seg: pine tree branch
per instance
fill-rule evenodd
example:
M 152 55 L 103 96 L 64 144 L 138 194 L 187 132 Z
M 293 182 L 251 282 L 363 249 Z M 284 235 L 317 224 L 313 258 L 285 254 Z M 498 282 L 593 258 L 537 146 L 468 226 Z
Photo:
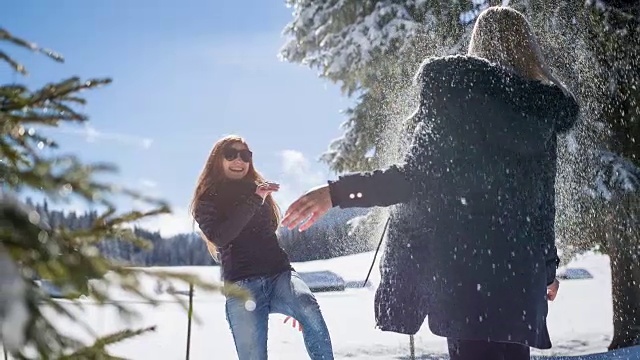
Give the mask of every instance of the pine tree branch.
M 149 332 L 154 332 L 156 329 L 155 325 L 150 327 L 134 330 L 127 329 L 116 332 L 97 339 L 93 345 L 80 349 L 69 355 L 58 358 L 58 360 L 85 359 L 124 359 L 126 358 L 115 357 L 108 354 L 105 348 L 110 345 L 143 335 Z
M 14 70 L 23 74 L 26 74 L 26 71 L 23 65 L 20 64 L 10 57 L 4 52 L 0 50 L 0 61 L 4 61 L 10 65 Z
M 0 243 L 20 269 L 23 281 L 27 288 L 25 299 L 30 318 L 27 328 L 24 348 L 36 349 L 38 359 L 54 359 L 86 346 L 77 338 L 69 335 L 53 320 L 66 319 L 79 326 L 94 337 L 93 331 L 78 313 L 83 302 L 92 301 L 96 304 L 113 306 L 121 316 L 135 316 L 136 312 L 127 305 L 114 301 L 110 290 L 114 288 L 132 295 L 141 301 L 153 305 L 159 304 L 156 296 L 147 292 L 142 283 L 151 279 L 189 283 L 208 291 L 221 290 L 217 287 L 193 275 L 131 268 L 129 264 L 108 260 L 97 248 L 98 241 L 106 239 L 117 239 L 137 248 L 147 248 L 150 242 L 136 235 L 131 222 L 171 211 L 165 201 L 149 197 L 127 188 L 96 180 L 97 175 L 116 172 L 116 168 L 109 164 L 86 164 L 73 156 L 45 155 L 41 150 L 57 148 L 57 144 L 44 135 L 46 128 L 66 123 L 88 121 L 87 116 L 75 110 L 73 106 L 86 103 L 77 93 L 110 83 L 111 79 L 94 79 L 85 81 L 72 77 L 32 91 L 24 85 L 0 85 Z M 87 228 L 74 230 L 51 223 L 34 208 L 17 199 L 14 194 L 23 190 L 41 193 L 52 199 L 81 198 L 89 204 L 107 209 Z M 99 358 L 117 358 L 108 354 L 106 347 L 115 342 L 141 334 L 141 332 L 123 332 L 98 341 L 93 345 Z M 0 40 L 35 51 L 44 53 L 61 62 L 61 56 L 12 35 L 0 28 Z M 147 211 L 117 211 L 114 201 L 121 197 L 140 200 L 152 208 Z M 37 284 L 44 281 L 58 287 L 67 300 L 55 300 Z M 246 291 L 231 288 L 228 294 L 249 298 Z M 29 359 L 23 351 L 15 351 L 11 353 L 15 359 Z M 173 298 L 187 311 L 186 302 L 177 294 L 172 294 Z M 5 54 L 1 59 L 16 68 L 18 63 Z M 87 299 L 82 301 L 74 300 L 81 295 Z
M 5 29 L 0 27 L 0 41 L 5 41 L 17 46 L 31 51 L 36 52 L 43 54 L 57 62 L 64 62 L 64 58 L 59 54 L 51 50 L 42 48 L 36 44 L 14 36 Z M 0 59 L 0 60 L 4 60 L 10 64 L 14 69 L 24 75 L 28 73 L 25 67 L 18 63 L 7 56 L 6 59 Z
M 625 22 L 634 23 L 634 25 L 640 24 L 640 7 L 636 2 L 632 5 L 616 7 L 616 6 L 607 4 L 607 1 L 597 0 L 588 0 L 585 2 L 585 6 L 593 8 L 602 13 L 607 13 L 611 15 L 615 18 L 617 22 Z

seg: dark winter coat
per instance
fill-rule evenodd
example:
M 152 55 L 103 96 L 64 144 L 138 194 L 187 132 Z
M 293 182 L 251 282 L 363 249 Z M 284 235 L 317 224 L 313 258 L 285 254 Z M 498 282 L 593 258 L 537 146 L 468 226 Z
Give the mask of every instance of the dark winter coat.
M 263 199 L 255 193 L 256 185 L 250 182 L 240 181 L 228 181 L 219 185 L 215 192 L 204 194 L 195 207 L 195 219 L 204 235 L 217 246 L 220 253 L 223 279 L 232 282 L 256 276 L 268 276 L 292 269 L 288 256 L 279 244 L 276 231 L 278 225 L 269 206 L 263 203 Z
M 377 324 L 383 330 L 411 334 L 418 331 L 426 315 L 433 334 L 451 338 L 515 342 L 543 349 L 551 347 L 546 321 L 547 312 L 546 287 L 553 281 L 558 263 L 554 232 L 556 157 L 557 135 L 564 133 L 573 126 L 579 111 L 577 103 L 557 86 L 527 79 L 483 59 L 467 56 L 450 56 L 425 61 L 418 75 L 422 88 L 417 116 L 419 121 L 405 163 L 382 170 L 343 176 L 329 185 L 333 204 L 343 208 L 397 205 L 392 209 L 387 242 L 381 265 L 381 283 L 375 301 Z

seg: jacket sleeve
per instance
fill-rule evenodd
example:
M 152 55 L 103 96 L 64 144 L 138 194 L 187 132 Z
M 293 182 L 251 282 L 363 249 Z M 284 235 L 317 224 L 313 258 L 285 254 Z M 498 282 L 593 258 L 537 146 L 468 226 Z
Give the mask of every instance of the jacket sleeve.
M 242 194 L 237 201 L 223 214 L 218 207 L 215 196 L 207 196 L 203 197 L 196 207 L 195 214 L 195 219 L 204 235 L 217 246 L 222 248 L 231 243 L 239 234 L 253 216 L 258 208 L 262 205 L 263 201 L 261 197 L 254 193 Z
M 329 181 L 329 187 L 333 206 L 338 206 L 342 208 L 357 207 L 390 206 L 397 203 L 406 202 L 410 198 L 411 192 L 404 174 L 402 166 L 394 165 L 384 169 L 376 170 L 371 172 L 355 173 L 342 176 L 336 181 Z
M 329 181 L 329 187 L 333 206 L 339 206 L 340 208 L 386 206 L 406 202 L 423 192 L 427 191 L 427 187 L 433 190 L 442 169 L 441 163 L 437 161 L 432 132 L 428 122 L 434 117 L 433 109 L 435 105 L 436 93 L 438 89 L 435 75 L 438 71 L 433 64 L 424 63 L 419 70 L 415 80 L 420 83 L 421 89 L 418 108 L 412 117 L 417 124 L 411 136 L 411 143 L 405 157 L 404 162 L 392 165 L 384 169 L 380 169 L 368 172 L 353 173 L 339 177 L 337 181 Z
M 386 206 L 406 202 L 423 192 L 427 191 L 428 186 L 432 190 L 440 174 L 438 168 L 435 164 L 435 153 L 431 146 L 433 142 L 429 141 L 430 133 L 426 124 L 422 121 L 416 128 L 413 135 L 413 140 L 403 163 L 393 165 L 387 168 L 366 172 L 356 173 L 340 176 L 337 181 L 329 181 L 329 187 L 333 206 L 339 206 L 340 208 Z
M 556 278 L 556 272 L 560 262 L 555 244 L 551 243 L 552 244 L 545 244 L 544 249 L 543 248 L 545 258 L 546 268 L 546 277 L 547 285 L 550 285 Z

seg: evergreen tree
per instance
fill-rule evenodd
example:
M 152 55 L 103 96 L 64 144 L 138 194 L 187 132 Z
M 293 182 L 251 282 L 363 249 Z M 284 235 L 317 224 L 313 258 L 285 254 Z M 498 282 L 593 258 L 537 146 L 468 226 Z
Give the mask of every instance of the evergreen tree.
M 640 256 L 638 211 L 640 207 L 640 127 L 639 123 L 640 41 L 640 7 L 637 1 L 572 0 L 456 1 L 381 0 L 351 1 L 288 0 L 287 5 L 293 7 L 294 18 L 283 31 L 291 37 L 280 53 L 284 60 L 319 69 L 321 77 L 340 84 L 345 95 L 358 97 L 355 106 L 347 111 L 343 137 L 332 142 L 321 159 L 337 172 L 367 170 L 396 161 L 413 125 L 408 116 L 415 106 L 411 99 L 415 98 L 408 86 L 419 62 L 426 56 L 465 52 L 468 42 L 469 26 L 481 10 L 491 5 L 507 4 L 526 14 L 543 44 L 543 50 L 552 68 L 576 93 L 583 113 L 576 130 L 560 141 L 557 189 L 556 233 L 564 261 L 585 250 L 599 249 L 610 256 L 612 266 L 614 313 L 614 337 L 609 349 L 640 343 Z M 363 222 L 379 226 L 383 212 L 373 212 L 374 216 Z
M 78 349 L 77 357 L 111 358 L 104 348 L 106 344 L 143 333 L 153 329 L 126 330 L 99 340 L 92 346 L 87 347 L 79 339 L 64 332 L 50 315 L 66 318 L 82 326 L 82 320 L 62 304 L 55 301 L 37 285 L 34 279 L 47 279 L 72 297 L 83 294 L 99 303 L 110 302 L 110 295 L 98 286 L 93 286 L 90 280 L 118 287 L 154 304 L 155 300 L 139 290 L 140 276 L 147 271 L 129 268 L 106 259 L 96 245 L 105 238 L 117 238 L 139 247 L 147 247 L 149 243 L 135 235 L 127 224 L 145 217 L 168 212 L 168 206 L 163 202 L 96 180 L 101 173 L 115 171 L 109 164 L 86 164 L 74 157 L 54 154 L 59 146 L 46 136 L 46 128 L 87 121 L 87 116 L 77 111 L 76 106 L 86 103 L 79 93 L 111 83 L 110 79 L 83 79 L 73 77 L 33 90 L 19 84 L 0 85 L 0 334 L 3 348 L 17 358 L 57 359 L 73 357 L 72 352 Z M 103 209 L 88 226 L 72 229 L 56 223 L 55 219 L 44 220 L 34 207 L 19 200 L 19 196 L 25 190 L 39 192 L 53 199 L 80 198 Z M 64 62 L 60 55 L 19 38 L 0 28 L 0 44 L 19 47 L 41 53 L 58 62 Z M 149 212 L 117 212 L 114 201 L 117 196 L 135 198 L 152 203 L 157 207 Z M 213 287 L 190 275 L 154 272 L 150 275 L 162 279 L 177 278 L 212 291 Z M 3 49 L 0 53 L 0 59 L 19 73 L 26 74 L 26 69 Z M 125 314 L 130 313 L 130 308 L 114 303 Z M 184 300 L 176 296 L 176 300 L 185 306 Z
M 638 60 L 640 53 L 640 39 L 638 35 L 640 20 L 640 5 L 634 1 L 586 1 L 557 2 L 550 0 L 528 0 L 525 9 L 544 43 L 545 54 L 554 68 L 576 93 L 582 108 L 582 118 L 574 132 L 560 143 L 558 166 L 556 236 L 565 262 L 584 250 L 597 250 L 609 255 L 612 277 L 613 316 L 614 334 L 609 350 L 640 344 L 640 247 L 640 223 L 637 218 L 640 207 L 640 148 L 637 140 L 640 136 L 639 108 L 640 96 L 637 86 L 640 76 Z
M 345 134 L 331 143 L 327 152 L 320 158 L 337 172 L 367 170 L 396 161 L 399 155 L 397 143 L 399 139 L 399 129 L 403 128 L 404 120 L 415 106 L 411 80 L 425 56 L 456 53 L 462 51 L 469 28 L 461 14 L 475 9 L 469 0 L 456 0 L 444 2 L 437 0 L 349 0 L 345 1 L 301 0 L 286 0 L 287 6 L 292 7 L 294 19 L 283 30 L 290 38 L 280 52 L 281 59 L 289 62 L 305 64 L 320 71 L 320 76 L 340 85 L 344 94 L 358 98 L 355 105 L 345 111 L 347 119 L 341 126 Z
M 607 131 L 606 146 L 596 152 L 595 183 L 592 187 L 592 194 L 596 204 L 595 220 L 602 225 L 597 228 L 599 234 L 605 235 L 600 238 L 602 250 L 610 256 L 612 276 L 614 335 L 609 350 L 640 344 L 640 152 L 640 47 L 640 3 L 633 1 L 587 1 L 590 6 L 589 18 L 592 25 L 587 30 L 588 40 L 594 52 L 596 63 L 602 70 L 602 85 L 597 93 L 602 105 L 601 115 Z
M 286 0 L 287 6 L 292 7 L 294 19 L 283 30 L 290 38 L 279 53 L 283 60 L 307 65 L 320 71 L 320 76 L 340 85 L 344 94 L 357 99 L 354 106 L 345 110 L 346 120 L 340 125 L 344 133 L 340 138 L 333 140 L 320 159 L 336 172 L 372 170 L 399 161 L 416 125 L 410 116 L 417 106 L 417 96 L 412 81 L 419 65 L 426 57 L 464 52 L 465 42 L 470 33 L 469 16 L 487 6 L 486 2 L 473 2 L 466 0 L 455 0 L 444 2 L 437 0 L 329 0 Z M 387 208 L 375 208 L 352 229 L 355 236 L 368 238 L 372 242 L 377 241 L 388 212 Z

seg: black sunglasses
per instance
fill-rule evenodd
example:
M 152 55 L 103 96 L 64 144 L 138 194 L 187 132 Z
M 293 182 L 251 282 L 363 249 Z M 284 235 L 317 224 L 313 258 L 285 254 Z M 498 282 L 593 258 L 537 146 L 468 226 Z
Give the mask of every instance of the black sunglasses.
M 252 158 L 252 153 L 250 150 L 246 149 L 239 150 L 231 147 L 224 149 L 223 155 L 224 157 L 227 161 L 232 161 L 234 160 L 239 156 L 242 161 L 246 163 L 247 163 L 251 162 Z

